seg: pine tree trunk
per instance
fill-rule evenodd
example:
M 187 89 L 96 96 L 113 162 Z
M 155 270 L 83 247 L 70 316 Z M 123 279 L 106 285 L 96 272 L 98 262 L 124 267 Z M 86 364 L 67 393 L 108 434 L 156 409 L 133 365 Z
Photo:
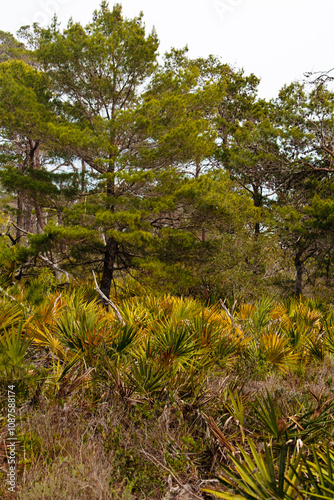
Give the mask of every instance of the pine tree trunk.
M 303 268 L 301 258 L 300 260 L 301 254 L 297 252 L 294 262 L 295 262 L 296 276 L 295 291 L 297 296 L 300 296 L 302 293 L 302 284 Z
M 107 237 L 106 248 L 103 267 L 103 271 L 100 289 L 108 299 L 110 295 L 111 284 L 113 279 L 114 274 L 114 270 L 118 248 L 118 244 L 116 240 L 112 237 Z
M 22 193 L 19 191 L 18 190 L 17 197 L 17 213 L 16 224 L 18 228 L 22 228 L 23 224 L 23 208 Z M 21 233 L 20 229 L 16 229 L 16 238 L 18 242 L 20 238 L 21 234 L 22 236 L 22 231 Z
M 254 207 L 261 208 L 263 205 L 263 201 L 262 194 L 258 186 L 253 186 L 253 193 Z M 260 233 L 260 223 L 258 222 L 255 223 L 254 234 L 257 239 Z

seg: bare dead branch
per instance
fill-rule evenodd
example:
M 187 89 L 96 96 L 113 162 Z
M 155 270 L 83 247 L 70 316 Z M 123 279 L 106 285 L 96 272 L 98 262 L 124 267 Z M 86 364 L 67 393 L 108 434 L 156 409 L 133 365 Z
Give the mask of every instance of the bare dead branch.
M 232 326 L 235 330 L 237 327 L 237 326 L 234 321 L 233 315 L 237 301 L 235 301 L 232 307 L 231 313 L 228 309 L 225 304 L 225 301 L 221 301 L 223 300 L 221 298 L 220 301 L 221 306 L 224 310 L 228 316 L 231 321 Z
M 76 284 L 77 282 L 73 276 L 69 273 L 61 268 L 60 267 L 45 256 L 41 255 L 39 255 L 39 258 L 45 262 L 48 266 L 55 270 L 55 271 L 65 275 L 68 284 L 69 282 L 69 278 L 71 278 Z
M 92 271 L 94 279 L 95 285 L 95 289 L 98 293 L 105 303 L 109 304 L 114 311 L 116 315 L 118 320 L 122 325 L 122 326 L 126 326 L 126 323 L 123 318 L 119 310 L 115 304 L 108 298 L 106 296 L 101 290 L 98 285 L 94 271 Z

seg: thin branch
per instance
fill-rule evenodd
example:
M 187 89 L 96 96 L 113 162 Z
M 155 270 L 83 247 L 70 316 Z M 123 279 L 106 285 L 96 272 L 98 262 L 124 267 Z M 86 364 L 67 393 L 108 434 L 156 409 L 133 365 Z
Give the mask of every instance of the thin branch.
M 95 289 L 103 300 L 103 301 L 111 306 L 115 313 L 118 319 L 118 321 L 123 325 L 121 326 L 126 326 L 126 323 L 123 318 L 119 310 L 115 304 L 102 292 L 97 283 L 96 277 L 94 271 L 92 271 L 94 279 L 95 285 Z
M 11 223 L 15 228 L 23 233 L 28 235 L 33 234 L 19 227 L 13 222 L 11 220 Z
M 237 301 L 235 301 L 232 307 L 231 313 L 228 309 L 225 304 L 225 301 L 221 301 L 223 300 L 221 298 L 220 301 L 221 306 L 224 310 L 228 316 L 231 321 L 232 326 L 235 330 L 237 327 L 237 326 L 234 321 L 233 315 Z
M 52 268 L 56 271 L 60 273 L 65 275 L 66 277 L 67 282 L 69 283 L 69 278 L 71 277 L 74 282 L 77 283 L 77 282 L 73 276 L 66 271 L 62 269 L 61 268 L 46 257 L 42 255 L 39 255 L 40 259 L 42 260 Z

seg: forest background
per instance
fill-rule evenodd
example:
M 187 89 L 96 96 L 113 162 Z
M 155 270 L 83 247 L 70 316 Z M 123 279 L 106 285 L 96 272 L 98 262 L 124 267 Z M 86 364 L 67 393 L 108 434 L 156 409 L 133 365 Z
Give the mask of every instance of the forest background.
M 332 118 L 333 94 L 327 87 L 330 76 L 309 77 L 309 84 L 298 82 L 285 86 L 276 99 L 266 100 L 257 97 L 258 78 L 228 66 L 212 56 L 205 59 L 188 59 L 186 49 L 173 49 L 165 55 L 163 64 L 157 64 L 158 39 L 154 31 L 146 36 L 141 16 L 132 20 L 123 20 L 120 5 L 110 12 L 104 3 L 100 12 L 86 28 L 72 21 L 62 33 L 55 19 L 50 28 L 21 28 L 19 41 L 7 33 L 2 33 L 1 58 L 1 141 L 2 225 L 1 251 L 4 268 L 11 262 L 8 278 L 18 280 L 47 266 L 64 276 L 84 277 L 90 281 L 92 269 L 100 274 L 101 291 L 108 297 L 114 278 L 131 274 L 145 285 L 172 293 L 189 294 L 213 301 L 220 297 L 253 298 L 265 293 L 277 296 L 317 292 L 320 296 L 327 297 L 332 284 L 333 217 L 332 180 L 333 165 Z

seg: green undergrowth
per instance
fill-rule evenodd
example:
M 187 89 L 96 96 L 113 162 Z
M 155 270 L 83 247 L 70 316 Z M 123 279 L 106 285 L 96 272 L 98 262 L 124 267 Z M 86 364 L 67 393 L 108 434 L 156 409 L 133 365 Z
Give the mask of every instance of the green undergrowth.
M 122 324 L 112 309 L 104 309 L 91 290 L 67 291 L 50 291 L 43 301 L 33 305 L 23 295 L 1 299 L 0 356 L 2 410 L 0 423 L 1 443 L 8 437 L 6 400 L 8 384 L 15 385 L 17 448 L 17 499 L 92 499 L 253 498 L 296 499 L 333 498 L 332 453 L 334 421 L 334 316 L 330 307 L 309 299 L 278 301 L 265 297 L 254 303 L 206 305 L 193 298 L 136 294 L 112 297 L 123 320 Z M 9 465 L 5 447 L 1 445 L 0 494 L 6 496 L 5 476 Z

